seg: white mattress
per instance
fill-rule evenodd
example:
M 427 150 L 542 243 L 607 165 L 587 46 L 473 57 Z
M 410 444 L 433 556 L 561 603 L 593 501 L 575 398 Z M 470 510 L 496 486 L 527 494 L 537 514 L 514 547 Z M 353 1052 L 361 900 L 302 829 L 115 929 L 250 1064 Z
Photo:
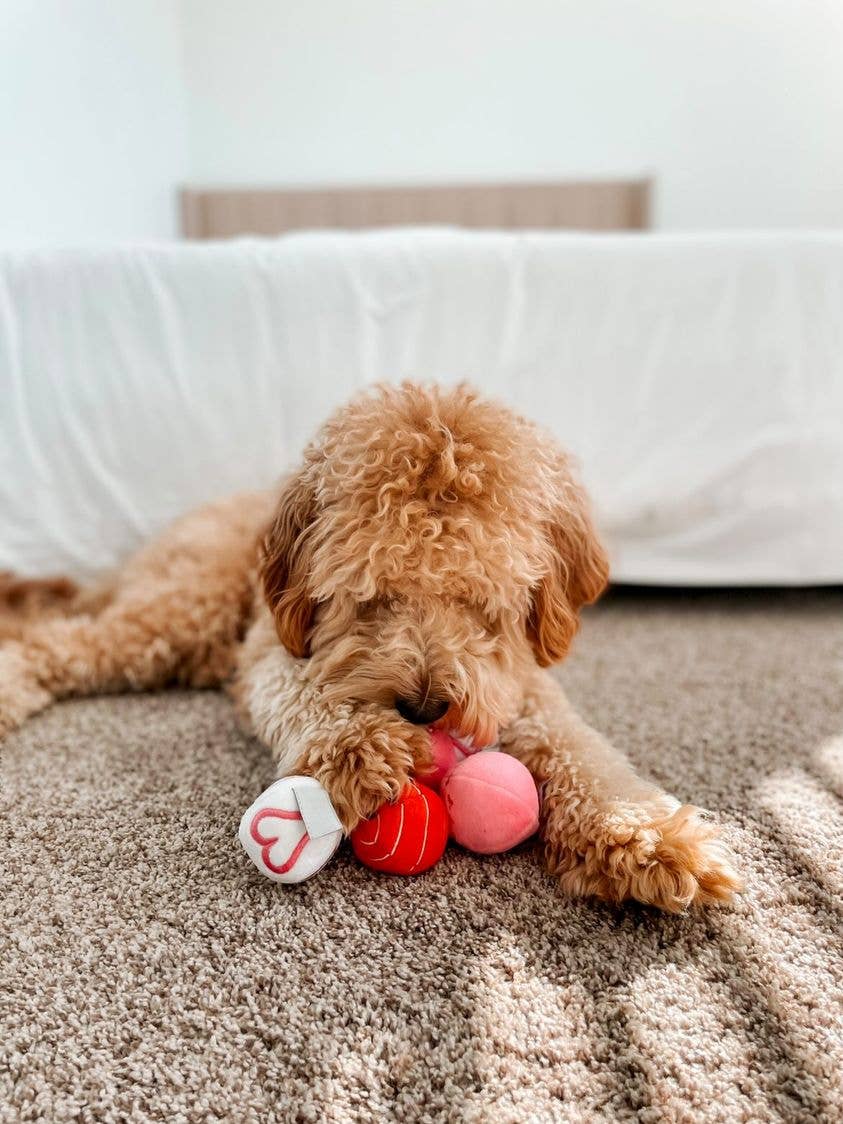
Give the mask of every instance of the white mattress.
M 0 567 L 31 574 L 66 572 L 86 577 L 112 565 L 178 514 L 216 495 L 272 483 L 293 460 L 323 415 L 356 388 L 377 379 L 468 379 L 542 421 L 579 457 L 619 581 L 682 584 L 843 582 L 843 235 L 833 234 L 686 236 L 475 233 L 430 229 L 296 235 L 278 240 L 0 256 Z

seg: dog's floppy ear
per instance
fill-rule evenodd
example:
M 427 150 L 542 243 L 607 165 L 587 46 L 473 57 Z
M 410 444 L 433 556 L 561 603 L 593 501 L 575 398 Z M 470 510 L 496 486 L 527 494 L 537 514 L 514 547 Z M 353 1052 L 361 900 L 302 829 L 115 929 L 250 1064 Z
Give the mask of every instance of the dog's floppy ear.
M 301 658 L 309 655 L 307 635 L 316 606 L 308 594 L 308 580 L 311 557 L 310 530 L 315 518 L 315 497 L 313 488 L 303 469 L 287 480 L 283 487 L 276 513 L 261 543 L 260 558 L 260 575 L 266 599 L 274 616 L 279 639 L 294 657 Z
M 557 662 L 565 656 L 578 628 L 580 608 L 596 599 L 605 589 L 608 579 L 608 559 L 592 524 L 585 495 L 577 485 L 569 482 L 564 491 L 564 501 L 559 515 L 548 527 L 547 533 L 550 546 L 548 572 L 533 589 L 527 629 L 539 665 L 545 667 Z

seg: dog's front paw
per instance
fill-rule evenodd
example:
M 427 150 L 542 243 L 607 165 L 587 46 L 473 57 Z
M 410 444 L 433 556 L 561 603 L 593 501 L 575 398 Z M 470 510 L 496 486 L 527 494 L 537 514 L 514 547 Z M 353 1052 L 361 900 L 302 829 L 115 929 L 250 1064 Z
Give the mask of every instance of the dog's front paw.
M 603 831 L 593 832 L 586 845 L 572 849 L 570 836 L 555 829 L 552 815 L 544 826 L 548 868 L 558 876 L 564 889 L 572 894 L 594 896 L 616 902 L 633 899 L 669 912 L 681 912 L 689 907 L 725 903 L 742 888 L 742 880 L 735 868 L 731 854 L 719 836 L 717 827 L 706 819 L 701 809 L 686 805 L 642 821 L 632 816 L 628 827 L 623 827 L 623 816 L 607 818 Z
M 361 821 L 375 814 L 382 805 L 396 798 L 408 784 L 411 774 L 431 761 L 430 735 L 425 729 L 411 726 L 396 715 L 394 720 L 381 710 L 363 708 L 336 731 L 326 731 L 324 737 L 312 742 L 296 764 L 294 771 L 317 778 L 327 791 L 346 831 L 350 832 Z

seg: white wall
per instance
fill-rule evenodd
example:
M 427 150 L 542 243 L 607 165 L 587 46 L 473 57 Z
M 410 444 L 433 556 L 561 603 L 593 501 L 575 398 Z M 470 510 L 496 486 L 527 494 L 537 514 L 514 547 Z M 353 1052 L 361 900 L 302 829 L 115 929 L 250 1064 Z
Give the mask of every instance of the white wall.
M 656 225 L 669 228 L 843 224 L 843 2 L 838 0 L 0 0 L 0 247 L 167 238 L 177 233 L 175 192 L 180 183 L 401 182 L 652 173 L 657 178 Z
M 174 236 L 176 229 L 175 185 L 187 176 L 187 142 L 179 12 L 176 0 L 0 0 L 0 246 L 71 244 Z
M 321 0 L 183 0 L 192 178 L 199 183 L 291 183 L 420 181 L 652 172 L 658 179 L 656 223 L 669 228 L 843 224 L 843 4 L 836 0 Z

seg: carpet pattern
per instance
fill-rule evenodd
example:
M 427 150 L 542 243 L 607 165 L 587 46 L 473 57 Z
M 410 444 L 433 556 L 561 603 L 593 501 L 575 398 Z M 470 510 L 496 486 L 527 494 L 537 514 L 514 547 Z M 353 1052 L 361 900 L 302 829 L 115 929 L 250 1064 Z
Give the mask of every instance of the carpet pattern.
M 566 900 L 542 871 L 532 844 L 501 858 L 477 858 L 452 850 L 435 870 L 413 881 L 375 875 L 356 865 L 345 849 L 315 881 L 290 890 L 263 881 L 239 849 L 235 832 L 241 812 L 272 777 L 262 750 L 240 734 L 223 696 L 183 692 L 64 703 L 32 721 L 3 745 L 2 933 L 0 939 L 0 1110 L 3 1121 L 615 1121 L 839 1121 L 843 1116 L 843 592 L 652 594 L 617 591 L 589 614 L 561 678 L 582 711 L 679 797 L 716 809 L 748 879 L 747 891 L 734 908 L 668 919 L 642 907 L 619 908 Z

